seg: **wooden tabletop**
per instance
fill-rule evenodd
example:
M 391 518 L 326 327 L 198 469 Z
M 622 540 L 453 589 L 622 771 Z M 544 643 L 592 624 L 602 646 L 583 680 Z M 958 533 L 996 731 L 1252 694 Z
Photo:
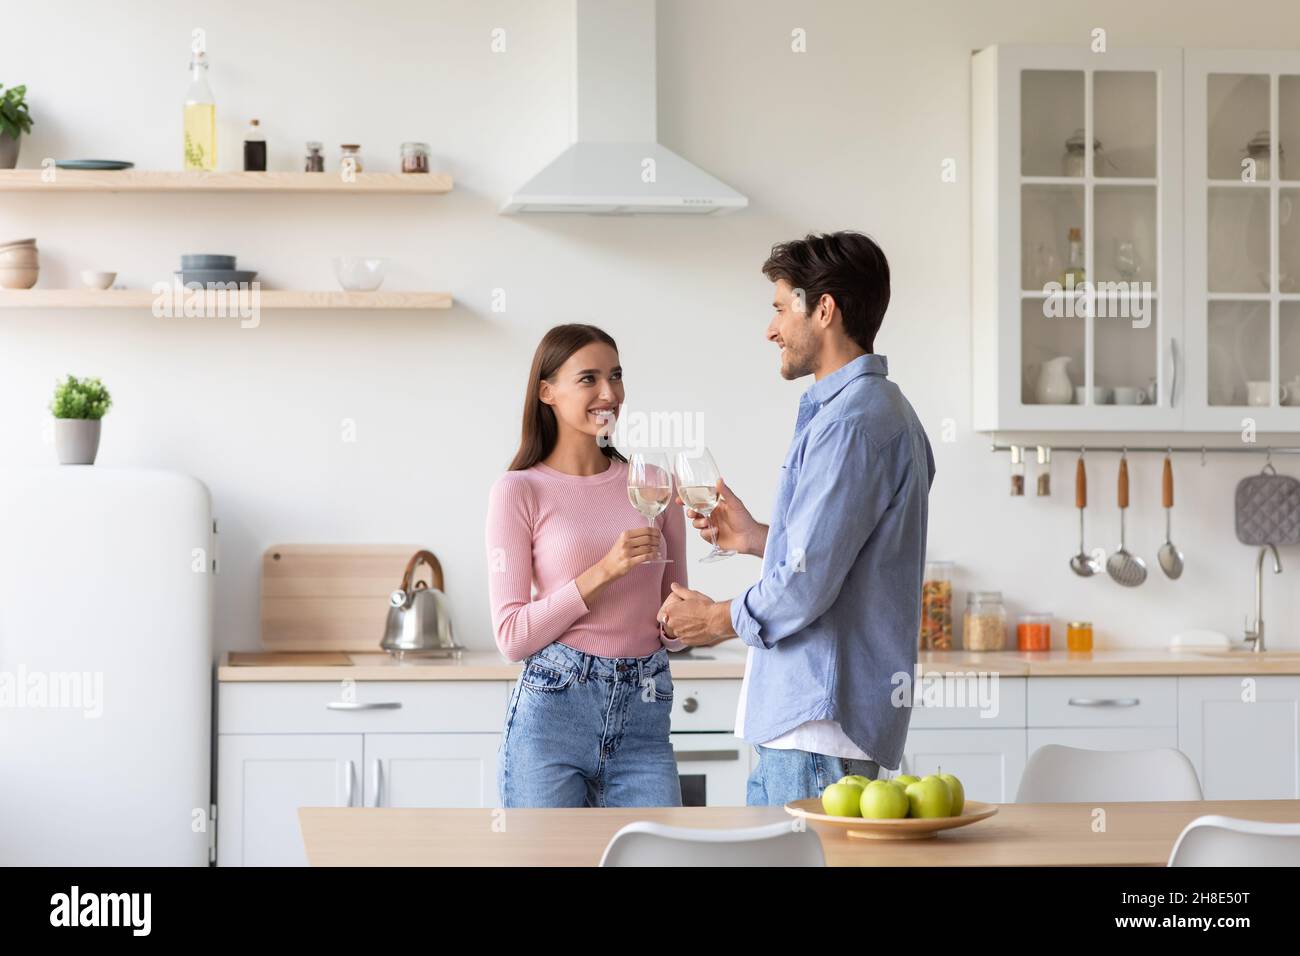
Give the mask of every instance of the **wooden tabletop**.
M 597 865 L 610 839 L 625 824 L 640 820 L 703 828 L 756 826 L 790 818 L 780 807 L 694 808 L 475 809 L 301 808 L 299 814 L 309 862 L 316 866 L 578 866 Z M 829 866 L 1018 866 L 1165 865 L 1178 834 L 1194 818 L 1211 813 L 1270 822 L 1300 822 L 1300 799 L 1092 804 L 1003 804 L 992 818 L 924 840 L 891 842 L 849 838 L 838 833 L 820 833 Z

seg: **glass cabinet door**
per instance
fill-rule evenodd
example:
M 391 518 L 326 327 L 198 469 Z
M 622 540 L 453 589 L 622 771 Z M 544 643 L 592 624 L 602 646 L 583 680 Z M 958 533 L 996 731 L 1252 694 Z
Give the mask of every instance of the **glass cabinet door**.
M 1188 51 L 1188 292 L 1189 320 L 1194 326 L 1195 355 L 1191 359 L 1194 390 L 1191 427 L 1207 429 L 1291 430 L 1300 425 L 1300 210 L 1300 92 L 1300 56 L 1266 52 Z
M 1019 77 L 1020 105 L 1020 396 L 1028 420 L 1031 406 L 1076 406 L 1057 409 L 1049 422 L 1044 409 L 1031 424 L 1092 428 L 1155 428 L 1176 425 L 1182 409 L 1174 410 L 1173 373 L 1177 359 L 1173 336 L 1158 310 L 1162 276 L 1181 253 L 1164 211 L 1179 204 L 1179 182 L 1167 183 L 1160 171 L 1173 168 L 1179 145 L 1165 142 L 1165 132 L 1182 107 L 1161 106 L 1161 69 L 1138 60 L 1109 69 L 1023 69 Z

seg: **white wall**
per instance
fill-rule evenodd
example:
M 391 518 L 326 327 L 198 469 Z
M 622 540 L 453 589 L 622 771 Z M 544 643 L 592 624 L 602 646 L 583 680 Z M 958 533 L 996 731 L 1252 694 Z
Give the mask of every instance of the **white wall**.
M 1100 644 L 1160 644 L 1180 626 L 1210 626 L 1238 635 L 1252 596 L 1252 553 L 1232 535 L 1232 489 L 1256 459 L 1181 460 L 1174 536 L 1189 558 L 1183 580 L 1170 584 L 1157 572 L 1136 592 L 1068 572 L 1077 534 L 1069 458 L 1056 462 L 1056 495 L 1047 501 L 1007 497 L 1007 463 L 969 430 L 969 51 L 996 42 L 1086 42 L 1093 26 L 1108 27 L 1112 45 L 1283 47 L 1300 45 L 1300 7 L 1289 0 L 1260 0 L 1249 13 L 1207 0 L 1130 0 L 889 3 L 661 0 L 659 10 L 660 138 L 751 197 L 748 212 L 720 219 L 498 217 L 499 201 L 567 142 L 572 3 L 293 0 L 260 4 L 68 0 L 7 10 L 2 83 L 27 83 L 37 124 L 19 163 L 34 167 L 43 156 L 129 158 L 142 169 L 177 168 L 190 28 L 207 28 L 223 168 L 238 168 L 240 131 L 256 115 L 269 135 L 272 168 L 299 168 L 304 140 L 322 139 L 332 169 L 340 141 L 361 141 L 368 170 L 394 169 L 401 140 L 425 139 L 458 186 L 447 198 L 54 196 L 6 195 L 0 205 L 0 238 L 39 237 L 46 288 L 73 284 L 81 268 L 115 269 L 133 287 L 164 277 L 184 251 L 234 252 L 270 286 L 331 288 L 329 256 L 350 251 L 394 258 L 389 287 L 449 289 L 459 302 L 452 312 L 421 315 L 264 314 L 261 328 L 106 311 L 0 313 L 0 447 L 19 464 L 51 461 L 42 433 L 52 383 L 65 372 L 102 375 L 117 399 L 105 426 L 101 465 L 175 468 L 199 476 L 212 488 L 223 530 L 217 637 L 223 650 L 256 648 L 259 555 L 270 544 L 294 541 L 421 541 L 441 556 L 462 640 L 491 647 L 481 533 L 487 487 L 513 454 L 527 362 L 542 331 L 558 321 L 594 320 L 620 340 L 630 405 L 705 414 L 706 437 L 735 489 L 765 517 L 803 383 L 782 382 L 774 349 L 763 340 L 770 288 L 758 269 L 770 244 L 811 229 L 862 228 L 880 240 L 893 264 L 894 298 L 878 345 L 933 436 L 939 471 L 932 499 L 931 554 L 959 562 L 958 589 L 1003 589 L 1013 612 L 1029 608 L 1095 620 Z M 1134 461 L 1130 541 L 1151 563 L 1163 532 L 1156 457 Z M 1296 646 L 1298 549 L 1288 550 L 1285 576 L 1266 582 L 1271 646 Z M 691 567 L 693 584 L 727 597 L 758 572 L 755 560 Z M 1092 458 L 1093 502 L 1112 498 L 1113 456 Z M 1118 525 L 1113 507 L 1090 512 L 1095 541 L 1113 547 Z M 507 29 L 508 53 L 489 52 L 491 28 Z M 958 159 L 959 182 L 939 181 L 943 158 Z M 807 30 L 808 53 L 790 52 L 790 30 Z M 944 418 L 957 421 L 956 442 L 939 441 Z M 491 312 L 492 289 L 506 289 L 506 312 Z M 356 420 L 358 441 L 341 441 L 342 420 Z

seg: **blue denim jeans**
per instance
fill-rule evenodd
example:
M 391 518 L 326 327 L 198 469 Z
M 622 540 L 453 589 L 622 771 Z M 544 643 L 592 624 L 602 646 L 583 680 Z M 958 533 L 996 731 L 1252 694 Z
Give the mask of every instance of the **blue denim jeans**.
M 759 759 L 749 778 L 747 786 L 747 805 L 782 805 L 790 801 L 821 796 L 826 787 L 847 775 L 858 774 L 875 780 L 881 769 L 876 761 L 836 757 L 797 750 L 775 749 L 758 745 L 754 748 Z
M 642 658 L 603 658 L 583 653 L 556 642 L 529 657 L 509 701 L 502 742 L 498 754 L 498 784 L 502 807 L 681 806 L 681 791 L 669 733 L 673 688 L 666 649 Z

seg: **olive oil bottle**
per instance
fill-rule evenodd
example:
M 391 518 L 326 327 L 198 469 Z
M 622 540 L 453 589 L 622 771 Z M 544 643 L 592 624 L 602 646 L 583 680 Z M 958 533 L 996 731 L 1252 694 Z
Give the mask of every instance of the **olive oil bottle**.
M 184 169 L 210 171 L 216 169 L 216 107 L 208 81 L 208 66 L 206 53 L 200 50 L 193 53 L 190 64 L 191 79 L 184 106 Z

